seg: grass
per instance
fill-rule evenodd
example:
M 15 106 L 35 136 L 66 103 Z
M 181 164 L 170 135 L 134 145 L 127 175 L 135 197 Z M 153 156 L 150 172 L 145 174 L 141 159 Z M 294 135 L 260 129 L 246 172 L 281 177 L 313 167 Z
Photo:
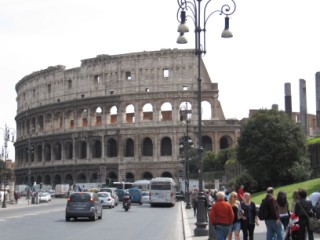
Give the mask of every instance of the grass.
M 291 208 L 292 198 L 292 194 L 294 190 L 298 190 L 300 188 L 307 190 L 308 196 L 312 193 L 318 191 L 320 191 L 320 178 L 315 178 L 317 179 L 314 179 L 302 182 L 284 186 L 274 188 L 274 194 L 275 198 L 276 198 L 278 191 L 282 191 L 286 192 L 289 204 L 289 208 Z M 266 195 L 266 192 L 264 191 L 252 194 L 251 199 L 254 202 L 259 206 L 262 200 Z

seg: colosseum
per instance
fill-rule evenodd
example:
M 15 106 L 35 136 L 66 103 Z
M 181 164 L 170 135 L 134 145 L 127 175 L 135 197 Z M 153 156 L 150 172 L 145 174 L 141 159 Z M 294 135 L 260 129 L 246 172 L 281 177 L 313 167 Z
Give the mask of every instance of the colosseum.
M 68 69 L 61 65 L 34 72 L 24 77 L 16 84 L 17 100 L 17 140 L 15 144 L 16 184 L 26 184 L 30 181 L 54 186 L 61 183 L 75 184 L 104 182 L 108 179 L 130 181 L 161 176 L 179 177 L 184 168 L 180 160 L 181 150 L 179 146 L 182 139 L 187 138 L 192 140 L 197 148 L 197 128 L 199 112 L 197 108 L 197 59 L 192 49 L 163 49 L 159 51 L 148 51 L 116 55 L 100 55 L 96 57 L 82 60 L 80 67 Z M 218 83 L 212 83 L 204 64 L 201 61 L 202 83 L 202 148 L 216 152 L 221 149 L 235 146 L 240 126 L 239 120 L 226 120 L 219 99 Z

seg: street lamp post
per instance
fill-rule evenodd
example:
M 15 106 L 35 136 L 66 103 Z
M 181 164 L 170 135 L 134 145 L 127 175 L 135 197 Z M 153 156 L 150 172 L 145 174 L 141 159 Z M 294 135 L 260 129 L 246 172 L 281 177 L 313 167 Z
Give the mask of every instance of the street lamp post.
M 10 136 L 12 136 L 11 138 L 11 142 L 14 142 L 15 129 L 7 127 L 7 125 L 5 125 L 5 128 L 0 128 L 3 132 L 4 136 L 4 146 L 2 149 L 1 157 L 4 159 L 4 163 L 3 178 L 3 195 L 2 204 L 2 208 L 6 208 L 6 190 L 7 179 L 7 175 L 6 170 L 7 172 L 6 165 L 6 161 L 8 157 L 8 149 L 7 151 L 8 143 L 6 142 L 10 141 Z
M 186 137 L 185 135 L 182 139 L 182 147 L 184 155 L 184 159 L 185 177 L 185 187 L 186 205 L 186 209 L 191 209 L 190 197 L 189 176 L 189 155 L 190 145 L 193 145 L 193 143 L 191 139 L 189 137 L 189 115 L 188 102 L 185 102 L 185 106 L 182 106 L 181 110 L 180 108 L 180 113 L 185 121 L 186 121 Z
M 208 235 L 208 230 L 206 229 L 207 223 L 207 215 L 205 205 L 205 196 L 203 192 L 203 168 L 202 151 L 203 153 L 201 124 L 202 120 L 201 101 L 201 61 L 202 55 L 206 54 L 206 25 L 208 20 L 214 13 L 218 13 L 221 15 L 225 15 L 225 27 L 221 36 L 223 38 L 231 38 L 232 34 L 229 30 L 229 16 L 233 14 L 237 8 L 234 0 L 225 0 L 229 2 L 216 10 L 210 11 L 208 7 L 211 3 L 216 2 L 213 0 L 177 0 L 178 4 L 177 18 L 179 23 L 178 30 L 180 34 L 177 40 L 177 44 L 185 44 L 188 42 L 183 33 L 189 32 L 188 26 L 186 24 L 186 20 L 188 17 L 192 19 L 194 24 L 195 38 L 195 54 L 197 57 L 197 81 L 198 85 L 197 96 L 198 120 L 198 148 L 199 180 L 199 191 L 197 203 L 197 217 L 196 228 L 194 231 L 195 236 L 204 236 Z M 205 2 L 203 7 L 200 3 Z M 191 13 L 187 16 L 187 11 Z M 203 34 L 203 39 L 201 38 L 201 34 Z M 201 14 L 203 11 L 203 17 Z

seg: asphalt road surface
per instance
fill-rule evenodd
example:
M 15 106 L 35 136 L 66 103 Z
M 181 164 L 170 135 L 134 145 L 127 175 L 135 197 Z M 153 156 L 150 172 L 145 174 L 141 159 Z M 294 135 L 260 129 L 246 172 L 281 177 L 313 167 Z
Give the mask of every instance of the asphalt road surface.
M 55 240 L 59 239 L 68 240 L 92 240 L 96 239 L 125 240 L 131 239 L 142 240 L 183 240 L 183 234 L 181 210 L 178 203 L 175 207 L 157 207 L 151 208 L 150 205 L 133 205 L 129 211 L 126 213 L 120 204 L 116 207 L 112 209 L 104 209 L 102 220 L 92 221 L 85 219 L 79 219 L 75 221 L 66 222 L 64 212 L 66 199 L 54 199 L 49 203 L 44 203 L 23 208 L 9 208 L 0 210 L 0 240 Z

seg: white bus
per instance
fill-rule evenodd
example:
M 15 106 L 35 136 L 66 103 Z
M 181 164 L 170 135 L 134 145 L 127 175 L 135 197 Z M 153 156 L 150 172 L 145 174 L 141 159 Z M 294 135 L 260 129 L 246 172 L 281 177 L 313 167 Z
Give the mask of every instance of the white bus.
M 172 178 L 164 177 L 160 177 L 156 178 L 152 178 L 150 184 L 150 204 L 152 208 L 155 205 L 165 205 L 174 206 L 176 201 L 176 195 L 177 187 L 175 182 Z
M 150 184 L 151 180 L 138 180 L 133 183 L 133 187 L 135 187 L 141 190 L 142 191 L 149 191 L 150 189 Z

